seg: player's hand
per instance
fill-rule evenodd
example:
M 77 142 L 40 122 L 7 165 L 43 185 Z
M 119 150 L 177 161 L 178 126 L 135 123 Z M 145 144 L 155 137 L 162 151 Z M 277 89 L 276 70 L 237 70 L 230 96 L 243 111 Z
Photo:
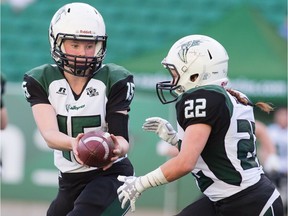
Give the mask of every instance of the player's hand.
M 76 160 L 79 164 L 84 165 L 84 164 L 78 156 L 77 146 L 78 146 L 80 140 L 84 135 L 84 133 L 79 133 L 81 134 L 78 134 L 76 138 L 72 138 L 72 139 L 71 143 L 74 156 Z
M 172 126 L 168 121 L 159 117 L 150 117 L 152 118 L 147 118 L 142 127 L 145 131 L 155 132 L 161 139 L 171 144 L 172 145 L 176 145 L 178 142 L 178 137 L 177 133 Z
M 121 203 L 121 208 L 124 209 L 127 202 L 129 199 L 130 203 L 131 211 L 134 212 L 135 210 L 135 203 L 137 199 L 145 189 L 142 184 L 140 180 L 140 177 L 130 176 L 123 176 L 119 175 L 118 178 L 119 181 L 124 182 L 124 184 L 118 188 L 117 192 L 118 194 L 118 198 Z
M 113 149 L 114 158 L 111 159 L 114 160 L 114 161 L 118 159 L 120 156 L 121 158 L 123 154 L 123 150 L 122 147 L 119 142 L 116 136 L 112 134 L 110 134 L 111 136 L 112 141 L 113 139 L 114 145 L 114 151 Z
M 122 151 L 121 145 L 119 143 L 115 135 L 111 134 L 110 134 L 112 141 L 113 139 L 114 144 L 113 157 L 111 159 L 111 163 L 110 163 L 107 165 L 101 168 L 104 170 L 104 171 L 108 169 L 113 165 L 115 161 L 121 157 Z

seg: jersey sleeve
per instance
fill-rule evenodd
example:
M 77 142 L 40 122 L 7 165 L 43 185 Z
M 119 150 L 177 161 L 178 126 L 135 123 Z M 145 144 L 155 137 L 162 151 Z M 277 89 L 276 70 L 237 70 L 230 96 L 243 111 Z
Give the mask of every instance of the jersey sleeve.
M 26 74 L 25 73 L 22 85 L 22 88 L 27 101 L 29 102 L 31 106 L 42 103 L 46 104 L 50 104 L 49 99 L 48 101 L 48 96 L 46 92 L 39 82 L 38 82 L 32 77 Z
M 225 112 L 227 109 L 225 101 L 225 96 L 222 94 L 214 91 L 210 91 L 202 89 L 195 91 L 191 93 L 185 93 L 180 100 L 176 105 L 177 116 L 177 120 L 184 130 L 190 125 L 196 124 L 200 123 L 207 124 L 213 127 L 221 117 L 222 112 Z
M 130 105 L 132 100 L 134 96 L 134 92 L 135 88 L 133 77 L 132 75 L 128 75 L 128 76 L 116 82 L 112 87 L 108 95 L 108 100 L 106 110 L 107 108 L 107 114 L 112 113 L 119 111 L 130 110 Z

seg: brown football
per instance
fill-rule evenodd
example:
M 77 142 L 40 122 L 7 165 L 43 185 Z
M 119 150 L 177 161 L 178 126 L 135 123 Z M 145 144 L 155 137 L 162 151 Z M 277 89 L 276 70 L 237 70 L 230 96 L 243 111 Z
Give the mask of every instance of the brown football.
M 78 157 L 82 160 L 85 165 L 93 167 L 103 167 L 107 165 L 111 162 L 110 160 L 113 155 L 114 143 L 109 133 L 105 132 L 101 130 L 95 130 L 97 131 L 92 131 L 85 133 L 83 137 L 81 138 L 77 147 L 78 153 Z

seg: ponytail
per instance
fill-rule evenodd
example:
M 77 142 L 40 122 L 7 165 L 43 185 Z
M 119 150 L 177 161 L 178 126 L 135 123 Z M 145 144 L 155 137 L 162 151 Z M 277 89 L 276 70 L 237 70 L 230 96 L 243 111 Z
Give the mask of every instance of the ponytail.
M 240 93 L 235 91 L 231 89 L 226 89 L 226 91 L 230 93 L 233 96 L 242 104 L 247 106 L 248 105 L 254 107 L 255 107 L 255 106 L 259 108 L 263 111 L 269 114 L 274 109 L 270 104 L 263 102 L 258 102 L 255 104 L 252 103 L 249 99 L 245 97 L 241 97 Z
M 257 106 L 259 108 L 263 111 L 269 114 L 270 112 L 274 110 L 274 109 L 270 104 L 263 102 L 258 102 L 253 106 Z

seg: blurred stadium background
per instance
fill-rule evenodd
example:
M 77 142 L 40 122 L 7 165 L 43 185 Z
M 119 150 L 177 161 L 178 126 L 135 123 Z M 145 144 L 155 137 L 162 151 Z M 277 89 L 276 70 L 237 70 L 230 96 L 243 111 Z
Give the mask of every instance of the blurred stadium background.
M 175 123 L 173 105 L 162 106 L 155 93 L 155 82 L 168 78 L 160 63 L 173 43 L 180 38 L 189 34 L 205 34 L 213 37 L 223 44 L 227 50 L 230 57 L 229 74 L 231 78 L 231 86 L 248 94 L 253 101 L 260 100 L 271 102 L 277 107 L 287 106 L 287 0 L 184 0 L 179 1 L 173 0 L 108 0 L 82 0 L 98 8 L 103 16 L 106 23 L 108 38 L 108 49 L 105 62 L 113 62 L 124 66 L 135 74 L 136 92 L 130 115 L 130 130 L 132 145 L 130 156 L 136 170 L 136 175 L 141 175 L 153 169 L 166 160 L 165 156 L 158 155 L 156 151 L 156 144 L 159 140 L 154 134 L 144 133 L 141 128 L 142 124 L 147 117 L 158 116 L 168 119 Z M 63 5 L 74 1 L 60 0 L 19 0 L 18 4 L 13 0 L 1 0 L 1 71 L 7 79 L 7 90 L 3 100 L 9 111 L 9 126 L 5 131 L 1 131 L 2 158 L 3 162 L 1 189 L 2 211 L 6 216 L 29 215 L 44 215 L 47 207 L 57 191 L 57 171 L 53 165 L 53 154 L 46 146 L 36 128 L 29 105 L 25 100 L 21 90 L 21 83 L 23 74 L 32 68 L 45 63 L 52 63 L 48 38 L 48 29 L 51 18 L 57 9 Z M 143 211 L 150 209 L 143 215 L 171 215 L 193 201 L 199 196 L 199 192 L 191 176 L 189 175 L 176 182 L 145 192 L 137 203 L 137 208 Z M 256 109 L 256 118 L 268 124 L 272 122 L 272 115 L 266 115 Z M 16 213 L 15 209 L 29 206 L 26 212 Z M 142 214 L 136 211 L 135 216 Z M 152 214 L 151 209 L 156 210 Z

